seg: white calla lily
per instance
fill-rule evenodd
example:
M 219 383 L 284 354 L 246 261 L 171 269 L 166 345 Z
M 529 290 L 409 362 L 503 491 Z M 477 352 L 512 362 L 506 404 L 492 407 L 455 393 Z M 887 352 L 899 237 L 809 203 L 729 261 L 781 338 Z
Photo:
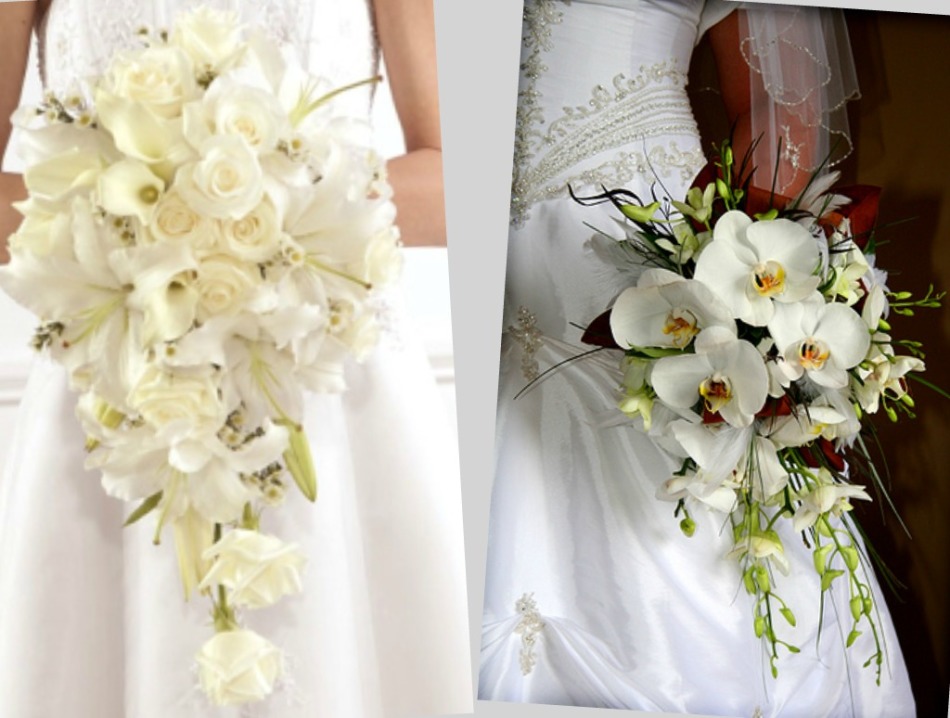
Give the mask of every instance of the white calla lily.
M 783 219 L 755 222 L 742 212 L 734 210 L 723 215 L 714 227 L 712 242 L 704 248 L 697 261 L 695 279 L 709 286 L 731 309 L 735 317 L 752 326 L 764 326 L 771 318 L 776 304 L 798 302 L 816 289 L 820 280 L 815 274 L 819 264 L 818 244 L 809 231 L 797 223 Z
M 165 182 L 149 170 L 148 166 L 133 160 L 123 160 L 112 165 L 98 177 L 98 194 L 102 207 L 111 214 L 122 217 L 134 216 L 144 224 L 148 224 L 165 189 Z

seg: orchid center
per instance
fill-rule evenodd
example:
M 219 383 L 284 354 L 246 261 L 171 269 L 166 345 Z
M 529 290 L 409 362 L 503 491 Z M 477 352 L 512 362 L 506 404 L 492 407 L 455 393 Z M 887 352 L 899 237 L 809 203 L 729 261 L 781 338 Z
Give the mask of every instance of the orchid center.
M 705 379 L 699 386 L 699 393 L 703 397 L 706 409 L 712 413 L 716 413 L 732 399 L 732 389 L 730 380 L 717 372 L 712 376 Z
M 678 348 L 685 348 L 690 342 L 699 332 L 698 321 L 695 315 L 688 310 L 679 308 L 673 308 L 668 315 L 663 330 L 664 335 L 671 335 L 673 345 Z
M 830 355 L 830 350 L 825 342 L 812 338 L 807 338 L 801 344 L 799 348 L 798 354 L 801 365 L 807 370 L 821 370 Z
M 785 289 L 785 271 L 781 264 L 773 260 L 757 264 L 754 268 L 753 281 L 756 290 L 761 296 L 770 297 L 783 293 Z

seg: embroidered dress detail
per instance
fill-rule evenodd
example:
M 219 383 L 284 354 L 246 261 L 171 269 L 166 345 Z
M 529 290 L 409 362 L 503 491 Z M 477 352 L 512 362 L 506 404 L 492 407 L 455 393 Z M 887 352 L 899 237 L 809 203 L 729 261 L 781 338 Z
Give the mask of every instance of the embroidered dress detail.
M 537 327 L 537 317 L 525 307 L 519 307 L 517 326 L 509 326 L 508 331 L 521 346 L 523 351 L 521 363 L 522 373 L 527 381 L 533 381 L 539 377 L 539 364 L 535 358 L 535 354 L 542 344 L 542 333 Z
M 564 108 L 560 116 L 549 123 L 542 109 L 538 81 L 548 70 L 543 57 L 552 47 L 552 26 L 564 19 L 552 0 L 526 4 L 524 12 L 522 78 L 518 104 L 512 180 L 511 225 L 517 227 L 523 226 L 533 205 L 539 201 L 569 196 L 568 186 L 622 185 L 638 176 L 651 173 L 662 179 L 677 171 L 681 179 L 690 179 L 706 162 L 699 147 L 684 152 L 673 142 L 647 147 L 646 140 L 680 135 L 695 136 L 698 131 L 685 90 L 687 78 L 674 61 L 658 63 L 641 68 L 635 77 L 620 73 L 606 86 L 600 83 L 592 89 L 587 104 Z M 593 166 L 576 172 L 574 168 L 619 148 L 633 145 L 642 147 L 609 155 Z
M 521 635 L 522 645 L 520 656 L 520 664 L 522 673 L 525 677 L 530 674 L 536 664 L 536 657 L 534 653 L 535 644 L 541 631 L 545 625 L 538 610 L 536 602 L 531 594 L 525 593 L 516 603 L 516 611 L 523 616 L 513 632 Z

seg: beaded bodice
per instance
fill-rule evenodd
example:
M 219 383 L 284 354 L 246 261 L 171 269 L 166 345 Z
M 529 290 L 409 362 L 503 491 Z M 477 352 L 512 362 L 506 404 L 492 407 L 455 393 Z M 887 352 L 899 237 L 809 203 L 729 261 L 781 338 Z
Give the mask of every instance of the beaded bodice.
M 703 11 L 703 0 L 527 0 L 524 15 L 523 43 L 512 191 L 512 224 L 521 227 L 536 202 L 568 196 L 567 185 L 577 188 L 619 187 L 638 177 L 665 180 L 674 176 L 678 182 L 690 179 L 705 161 L 694 140 L 699 135 L 685 90 L 688 65 Z
M 167 28 L 180 10 L 203 5 L 236 11 L 249 27 L 260 28 L 279 41 L 295 48 L 309 63 L 313 71 L 341 84 L 367 78 L 376 72 L 378 61 L 371 0 L 53 0 L 39 31 L 41 73 L 46 87 L 60 95 L 74 91 L 77 81 L 100 73 L 114 52 L 137 43 L 136 31 L 142 27 Z M 351 94 L 349 100 L 356 103 L 351 109 L 365 112 L 368 107 L 367 95 Z

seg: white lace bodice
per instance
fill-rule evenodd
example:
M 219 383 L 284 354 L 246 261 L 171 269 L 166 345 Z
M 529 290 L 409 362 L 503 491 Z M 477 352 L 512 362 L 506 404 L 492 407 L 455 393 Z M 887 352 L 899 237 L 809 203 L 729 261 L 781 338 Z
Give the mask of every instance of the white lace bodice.
M 39 31 L 41 73 L 46 87 L 59 95 L 73 91 L 77 81 L 101 73 L 114 52 L 137 43 L 136 31 L 141 27 L 164 28 L 170 26 L 176 13 L 184 9 L 203 5 L 236 11 L 250 27 L 261 28 L 278 40 L 294 47 L 307 59 L 314 72 L 329 77 L 336 83 L 342 84 L 367 78 L 376 72 L 378 61 L 371 0 L 53 0 Z M 368 107 L 367 94 L 348 93 L 348 99 L 356 103 L 351 109 L 365 112 Z

